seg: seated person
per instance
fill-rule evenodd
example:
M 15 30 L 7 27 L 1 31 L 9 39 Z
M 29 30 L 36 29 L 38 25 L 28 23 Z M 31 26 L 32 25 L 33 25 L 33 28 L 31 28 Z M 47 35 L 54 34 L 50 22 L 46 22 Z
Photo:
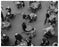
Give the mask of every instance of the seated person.
M 34 21 L 36 21 L 37 17 L 37 15 L 33 13 L 30 14 L 26 15 L 28 14 L 23 14 L 23 19 L 28 20 L 29 20 L 30 23 Z
M 40 4 L 40 8 L 41 6 L 41 2 L 35 1 L 30 1 L 29 3 L 30 7 L 31 7 L 34 9 L 38 8 Z M 33 5 L 34 6 L 32 6 L 32 5 Z
M 9 6 L 6 8 L 7 12 L 11 13 L 11 8 Z
M 30 39 L 27 43 L 27 46 L 31 46 L 31 42 L 32 43 Z
M 55 8 L 54 11 L 55 14 L 58 14 L 58 8 Z
M 57 9 L 58 7 L 58 1 L 55 1 L 54 5 Z
M 33 46 L 32 41 L 32 37 L 30 35 L 29 38 L 26 38 L 27 46 Z
M 33 37 L 32 38 L 36 36 L 36 28 L 32 28 L 31 32 L 29 32 L 29 36 Z
M 57 5 L 58 1 L 51 1 L 50 4 Z
M 35 29 L 36 31 L 36 29 L 29 25 L 26 25 L 25 21 L 24 23 L 23 21 L 22 26 L 23 30 L 26 32 L 33 32 Z
M 11 23 L 7 21 L 3 21 L 5 22 L 2 22 L 2 29 L 7 29 L 7 31 L 10 27 L 11 29 Z
M 26 33 L 28 36 L 30 33 L 30 36 L 35 36 L 35 34 L 36 28 L 31 27 L 30 25 L 26 25 L 26 23 L 24 23 L 23 22 L 22 27 L 24 31 L 23 33 Z
M 21 43 L 19 40 L 16 40 L 15 42 L 15 46 L 16 46 Z
M 57 14 L 58 13 L 58 9 L 56 8 L 58 8 L 56 4 L 56 7 L 55 5 L 51 5 L 50 4 L 49 9 L 53 11 Z M 55 2 L 52 3 L 55 4 Z
M 49 7 L 50 10 L 54 10 L 55 8 L 54 4 L 50 4 Z
M 6 17 L 10 17 L 11 15 L 11 13 L 7 12 L 6 15 Z
M 55 3 L 57 2 L 55 1 L 56 2 L 52 2 L 51 1 L 52 5 L 50 4 L 49 8 L 51 12 L 52 10 L 56 15 L 58 12 L 58 7 Z
M 52 13 L 48 19 L 48 23 L 51 24 L 51 25 L 56 24 L 56 16 L 53 14 Z
M 2 41 L 2 42 L 4 46 L 8 44 L 9 40 L 9 37 L 5 34 L 3 34 L 2 38 L 3 36 Z
M 11 19 L 15 17 L 15 15 L 10 13 L 11 12 L 7 12 L 6 17 L 7 18 Z
M 23 38 L 20 34 L 16 33 L 15 36 L 16 40 L 19 40 L 21 43 L 22 38 Z
M 50 43 L 48 39 L 44 38 L 43 38 L 41 43 L 40 46 L 49 46 Z
M 31 35 L 32 38 L 36 36 L 36 28 L 34 28 L 30 26 L 29 28 L 29 26 L 26 28 L 26 32 L 25 33 L 30 37 Z
M 27 42 L 23 39 L 22 40 L 17 46 L 27 46 Z
M 37 15 L 33 13 L 32 13 L 28 16 L 31 16 L 29 18 L 30 22 L 29 20 L 30 23 L 34 21 L 36 21 L 37 17 Z
M 31 11 L 35 13 L 38 9 L 41 9 L 41 2 L 35 1 L 32 2 L 31 0 L 29 3 L 30 9 L 33 10 Z
M 22 25 L 23 30 L 26 32 L 27 32 L 32 29 L 32 27 L 28 25 L 27 26 L 25 22 L 23 22 Z
M 32 32 L 37 29 L 32 27 L 33 26 L 27 25 L 27 26 L 26 30 L 25 28 L 26 32 Z
M 29 15 L 25 14 L 21 14 L 23 15 L 23 19 L 27 19 L 25 20 L 29 19 Z
M 49 3 L 50 5 L 54 5 L 56 1 L 50 1 Z
M 17 40 L 15 41 L 15 45 L 18 46 L 27 46 L 27 40 L 24 38 L 22 38 L 21 41 Z
M 48 38 L 52 38 L 55 32 L 51 31 L 49 31 L 45 33 L 44 36 L 45 37 L 48 39 Z
M 19 1 L 15 3 L 17 4 L 16 5 L 18 9 L 23 8 L 25 5 L 24 1 Z
M 56 18 L 56 15 L 53 13 L 51 13 L 49 19 L 52 20 L 54 18 Z
M 56 18 L 55 18 L 51 20 L 48 20 L 48 23 L 53 26 L 55 26 L 57 21 L 56 22 Z
M 51 26 L 44 29 L 45 30 L 47 31 L 45 32 L 44 33 L 44 37 L 49 38 L 53 37 L 55 34 L 54 28 Z

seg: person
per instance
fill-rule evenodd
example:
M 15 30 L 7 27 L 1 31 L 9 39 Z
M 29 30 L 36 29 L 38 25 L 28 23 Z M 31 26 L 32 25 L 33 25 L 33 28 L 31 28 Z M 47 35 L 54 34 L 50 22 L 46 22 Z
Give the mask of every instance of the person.
M 56 16 L 53 14 L 52 13 L 48 19 L 48 23 L 52 25 L 54 24 L 55 26 L 56 22 Z
M 2 42 L 4 46 L 8 44 L 9 40 L 9 36 L 8 36 L 5 34 L 3 34 L 2 38 L 3 36 L 2 41 Z
M 57 5 L 58 3 L 58 1 L 50 1 L 50 4 Z
M 33 37 L 37 35 L 35 35 L 36 28 L 31 27 L 30 25 L 26 25 L 26 23 L 24 23 L 23 22 L 22 27 L 24 31 L 23 33 L 25 33 L 25 34 Z
M 57 22 L 56 19 L 56 18 L 51 19 L 53 20 L 48 20 L 48 23 L 51 25 L 55 26 Z
M 5 34 L 3 34 L 3 40 L 4 38 L 7 43 L 9 41 L 9 37 Z
M 34 22 L 32 21 L 36 21 L 37 17 L 37 15 L 33 13 L 32 12 L 29 16 L 29 21 L 30 19 L 29 23 Z
M 54 4 L 55 7 L 58 8 L 58 2 L 57 0 Z
M 23 19 L 27 19 L 25 20 L 29 19 L 29 15 L 23 14 Z
M 10 18 L 11 17 L 11 13 L 9 12 L 7 12 L 6 15 L 6 17 Z
M 55 13 L 51 11 L 49 9 L 50 13 L 49 11 L 46 15 L 46 18 L 44 23 L 45 25 L 47 21 L 50 25 L 55 25 L 56 23 L 56 18 Z
M 40 46 L 49 46 L 50 43 L 48 39 L 44 38 L 43 38 L 41 43 Z
M 24 1 L 19 1 L 15 3 L 17 4 L 16 5 L 18 9 L 23 8 L 25 5 Z
M 11 27 L 11 23 L 7 21 L 3 21 L 5 22 L 2 22 L 2 29 L 9 30 Z
M 37 12 L 38 9 L 41 9 L 41 2 L 34 1 L 30 1 L 29 4 L 30 8 L 33 13 Z
M 51 24 L 50 26 L 42 30 L 46 30 L 46 32 L 44 32 L 44 37 L 49 38 L 53 37 L 55 34 L 54 28 Z
M 27 43 L 23 38 L 22 41 L 19 45 L 20 46 L 27 46 Z
M 25 32 L 27 30 L 25 30 L 27 27 L 25 22 L 24 21 L 22 24 L 22 28 Z
M 22 43 L 23 38 L 20 34 L 16 33 L 15 34 L 15 40 L 16 38 L 15 43 L 16 47 L 17 45 L 21 45 Z
M 26 38 L 22 38 L 21 41 L 17 40 L 15 41 L 15 45 L 18 46 L 27 46 L 28 39 Z
M 47 12 L 46 14 L 46 17 L 44 23 L 45 25 L 47 21 L 50 16 Z
M 52 31 L 49 31 L 45 33 L 44 36 L 45 37 L 48 39 L 48 38 L 52 38 L 53 36 L 51 32 Z
M 25 32 L 29 32 L 33 29 L 32 28 L 30 25 L 26 25 L 25 21 L 24 23 L 23 21 L 22 26 L 22 27 Z
M 16 16 L 15 15 L 10 13 L 11 12 L 7 12 L 6 14 L 6 18 L 4 19 L 9 19 L 7 18 L 12 19 Z
M 20 34 L 16 33 L 15 36 L 16 40 L 19 40 L 21 43 L 22 38 L 23 38 Z
M 23 14 L 23 19 L 28 20 L 29 20 L 29 23 L 31 23 L 35 21 L 36 21 L 37 17 L 37 15 L 33 13 L 27 15 L 25 14 Z
M 11 8 L 9 6 L 6 8 L 7 12 L 11 13 Z
M 55 14 L 58 14 L 58 8 L 55 8 L 54 11 Z
M 26 30 L 25 34 L 32 38 L 36 36 L 36 28 L 34 28 L 30 26 L 31 27 L 26 28 Z
M 32 28 L 32 31 L 31 29 L 30 35 L 32 38 L 36 36 L 36 28 Z
M 51 1 L 50 4 L 49 8 L 50 6 L 49 10 L 50 8 L 53 12 L 54 11 L 55 14 L 59 13 L 58 12 L 58 1 Z M 52 5 L 51 6 L 51 4 L 52 4 Z
M 21 43 L 19 40 L 16 40 L 15 42 L 15 46 L 16 46 Z
M 27 39 L 26 37 L 27 46 L 33 46 L 32 39 L 32 37 L 30 35 Z
M 27 46 L 31 46 L 31 42 L 32 43 L 30 39 L 27 43 Z
M 54 11 L 55 15 L 56 13 L 57 15 L 58 11 L 57 7 L 58 9 L 57 4 L 58 6 L 57 1 L 54 1 L 56 2 L 51 2 L 49 7 L 50 10 Z M 52 6 L 51 4 L 52 3 Z

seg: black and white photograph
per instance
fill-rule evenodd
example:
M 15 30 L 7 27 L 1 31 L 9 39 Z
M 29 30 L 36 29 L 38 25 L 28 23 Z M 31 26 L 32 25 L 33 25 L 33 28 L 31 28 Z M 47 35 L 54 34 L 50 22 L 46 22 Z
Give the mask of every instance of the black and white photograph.
M 37 1 L 35 0 L 33 1 L 29 0 L 31 1 L 19 1 L 21 0 L 17 1 L 18 0 L 14 1 L 9 0 L 11 1 L 6 0 L 8 1 L 1 1 L 1 46 L 5 46 L 3 47 L 8 46 L 58 46 L 58 1 L 52 1 L 54 0 L 50 1 L 39 1 L 41 0 Z

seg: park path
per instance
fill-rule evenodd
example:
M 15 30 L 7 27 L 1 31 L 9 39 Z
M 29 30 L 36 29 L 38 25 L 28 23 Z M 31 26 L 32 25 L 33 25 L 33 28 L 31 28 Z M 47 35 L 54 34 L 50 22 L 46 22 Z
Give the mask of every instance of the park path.
M 10 38 L 10 43 L 13 44 L 14 44 L 15 39 L 14 34 L 16 33 L 20 33 L 24 38 L 28 37 L 24 34 L 21 34 L 21 32 L 23 32 L 21 25 L 24 20 L 22 18 L 21 12 L 31 13 L 28 11 L 28 7 L 26 6 L 28 6 L 28 2 L 25 2 L 26 7 L 22 8 L 24 9 L 18 10 L 17 11 L 16 5 L 15 7 L 14 3 L 10 2 L 5 2 L 7 1 L 3 2 L 2 3 L 3 7 L 6 8 L 8 6 L 10 6 L 12 10 L 12 13 L 16 14 L 16 15 L 15 19 L 11 21 L 12 27 L 9 31 L 3 31 L 3 33 L 7 34 Z M 36 13 L 38 18 L 37 17 L 37 21 L 33 23 L 29 24 L 32 25 L 34 28 L 35 26 L 37 30 L 36 33 L 37 34 L 35 38 L 33 38 L 32 43 L 34 43 L 36 45 L 40 45 L 42 37 L 43 37 L 44 31 L 41 30 L 46 26 L 44 25 L 45 15 L 46 11 L 49 5 L 50 4 L 46 1 L 42 1 L 42 9 L 37 12 L 39 13 Z M 4 14 L 5 16 L 6 11 Z

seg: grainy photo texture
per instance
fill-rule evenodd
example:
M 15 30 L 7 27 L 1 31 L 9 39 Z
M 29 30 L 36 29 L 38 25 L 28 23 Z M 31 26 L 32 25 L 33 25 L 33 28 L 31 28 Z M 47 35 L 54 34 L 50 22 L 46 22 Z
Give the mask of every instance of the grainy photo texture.
M 58 1 L 1 1 L 1 46 L 58 46 Z

